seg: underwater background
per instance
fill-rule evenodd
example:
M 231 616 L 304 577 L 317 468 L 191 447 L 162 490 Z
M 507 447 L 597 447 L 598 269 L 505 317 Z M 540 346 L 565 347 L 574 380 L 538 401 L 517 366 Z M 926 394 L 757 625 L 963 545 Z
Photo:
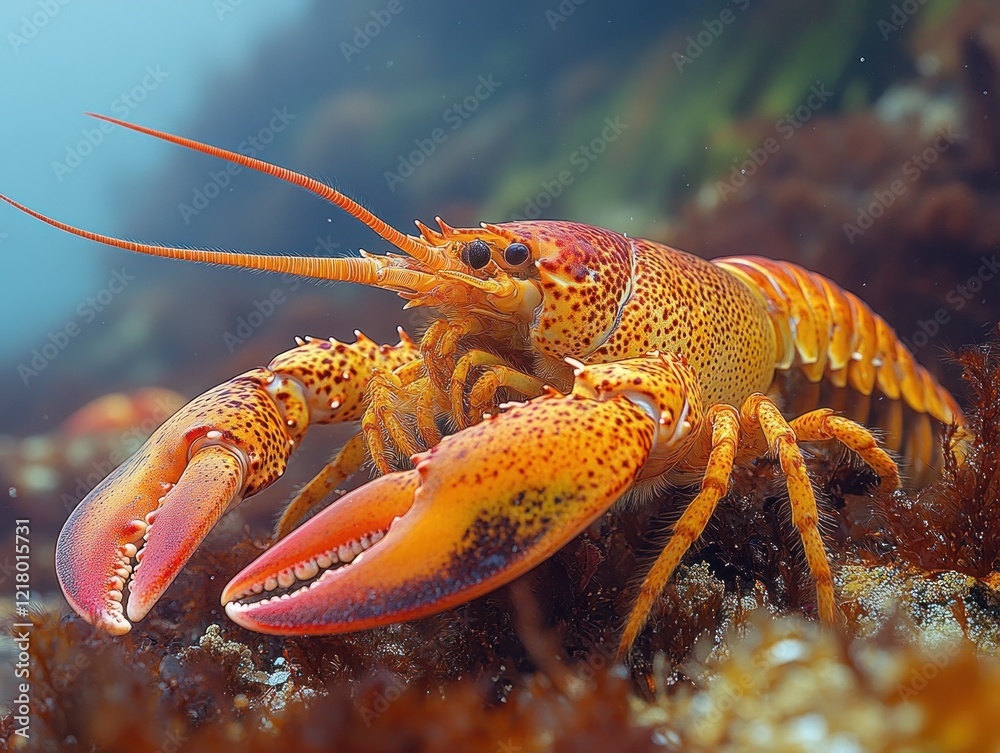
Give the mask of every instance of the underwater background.
M 439 216 L 455 227 L 523 218 L 571 219 L 651 239 L 703 256 L 758 255 L 795 261 L 850 289 L 888 320 L 919 359 L 967 404 L 971 396 L 947 351 L 987 341 L 1000 313 L 1000 3 L 987 0 L 642 2 L 559 0 L 482 3 L 406 1 L 257 3 L 237 0 L 161 5 L 11 0 L 0 12 L 0 192 L 50 216 L 99 232 L 155 243 L 324 256 L 386 251 L 387 244 L 334 207 L 278 181 L 88 118 L 90 110 L 239 151 L 324 179 L 403 232 Z M 396 325 L 418 334 L 428 321 L 390 293 L 142 257 L 74 238 L 0 204 L 0 317 L 0 542 L 12 541 L 15 519 L 31 519 L 33 593 L 50 607 L 62 607 L 52 567 L 54 540 L 70 509 L 181 402 L 292 347 L 296 334 L 349 339 L 356 328 L 378 341 L 396 342 Z M 455 695 L 425 689 L 392 709 L 413 708 L 396 726 L 454 714 L 447 699 L 476 710 L 508 700 L 540 680 L 524 680 L 542 663 L 521 645 L 504 596 L 471 613 L 444 649 L 418 666 L 404 666 L 398 655 L 441 624 L 398 635 L 392 651 L 375 638 L 318 649 L 248 643 L 259 656 L 309 664 L 314 673 L 292 690 L 269 679 L 250 691 L 231 676 L 193 690 L 212 662 L 161 653 L 204 644 L 210 612 L 150 627 L 150 677 L 120 692 L 142 696 L 136 718 L 161 714 L 149 749 L 165 748 L 165 729 L 189 746 L 216 723 L 243 724 L 234 741 L 252 735 L 235 697 L 283 731 L 281 712 L 301 688 L 346 700 L 339 729 L 351 729 L 360 706 L 348 680 L 375 694 L 405 687 L 438 688 L 461 677 L 493 677 L 488 691 L 473 682 Z M 652 678 L 654 648 L 669 658 L 668 685 L 698 685 L 695 673 L 675 669 L 704 635 L 722 635 L 736 620 L 720 584 L 788 581 L 774 611 L 800 612 L 793 552 L 764 576 L 722 550 L 763 535 L 740 522 L 741 507 L 707 547 L 708 570 L 690 576 L 716 610 L 694 614 L 670 640 L 655 631 L 639 673 Z M 639 690 L 612 673 L 599 676 L 574 709 L 615 708 L 608 729 L 630 728 L 629 749 L 721 749 L 721 742 L 668 721 L 693 712 L 650 701 L 665 689 L 651 680 Z M 618 583 L 636 559 L 602 552 L 607 588 L 550 608 L 549 626 L 577 620 L 566 657 L 594 656 L 592 648 L 613 632 Z M 264 536 L 281 502 L 318 468 L 344 431 L 315 431 L 286 479 L 228 518 L 219 542 Z M 800 621 L 757 627 L 763 641 L 799 640 L 838 673 L 844 648 Z M 205 561 L 192 589 L 211 602 L 239 559 Z M 66 744 L 69 714 L 39 717 L 35 729 L 56 748 L 91 749 L 79 734 Z M 84 625 L 47 626 L 98 652 L 94 677 L 117 661 Z M 0 605 L 13 599 L 12 545 L 0 544 Z M 904 673 L 925 661 L 900 642 L 888 653 Z M 964 580 L 953 586 L 993 615 L 997 604 Z M 80 702 L 83 680 L 50 700 L 49 708 Z M 997 669 L 968 660 L 991 690 L 1000 693 Z M 963 571 L 943 555 L 931 566 L 914 555 L 907 566 Z M 986 555 L 966 568 L 974 581 L 996 569 Z M 897 549 L 912 520 L 884 522 Z M 805 747 L 816 750 L 887 749 L 905 720 L 881 737 L 886 747 Z M 974 657 L 996 631 L 982 615 Z M 579 732 L 580 719 L 552 711 L 551 722 Z M 491 733 L 468 749 L 504 749 Z M 642 531 L 628 529 L 617 547 L 643 542 Z M 483 660 L 485 634 L 506 634 Z M 599 733 L 565 749 L 598 749 Z M 0 669 L 0 705 L 14 690 Z M 425 697 L 446 699 L 437 712 L 420 705 Z M 766 514 L 771 533 L 790 525 Z M 892 632 L 863 622 L 870 636 Z M 266 688 L 285 693 L 278 708 Z

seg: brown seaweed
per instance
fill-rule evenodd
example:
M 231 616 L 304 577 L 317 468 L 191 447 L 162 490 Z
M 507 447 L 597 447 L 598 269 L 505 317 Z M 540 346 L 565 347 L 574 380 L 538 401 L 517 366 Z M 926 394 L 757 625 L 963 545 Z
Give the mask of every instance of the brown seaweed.
M 969 388 L 971 407 L 968 414 L 968 429 L 972 436 L 963 447 L 964 463 L 949 453 L 942 478 L 934 485 L 913 497 L 900 496 L 882 502 L 876 508 L 877 516 L 884 526 L 898 557 L 927 571 L 952 570 L 986 579 L 1000 570 L 1000 342 L 994 339 L 984 345 L 965 348 L 954 357 L 963 369 L 963 377 Z

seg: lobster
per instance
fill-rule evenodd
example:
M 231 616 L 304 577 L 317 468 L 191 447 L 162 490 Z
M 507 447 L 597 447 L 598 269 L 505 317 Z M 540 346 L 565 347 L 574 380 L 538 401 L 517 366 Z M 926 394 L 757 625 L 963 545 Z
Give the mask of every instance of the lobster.
M 889 325 L 852 293 L 792 263 L 751 256 L 708 260 L 653 242 L 570 221 L 522 221 L 455 229 L 438 218 L 436 230 L 417 222 L 418 235 L 405 235 L 326 184 L 251 157 L 97 114 L 102 120 L 265 173 L 310 191 L 358 219 L 402 253 L 329 258 L 253 254 L 149 245 L 88 232 L 45 216 L 3 196 L 5 202 L 61 230 L 114 247 L 150 255 L 367 285 L 397 292 L 412 307 L 432 308 L 439 314 L 416 343 L 400 329 L 400 343 L 381 346 L 357 332 L 355 342 L 297 337 L 297 347 L 198 396 L 157 429 L 141 449 L 97 486 L 73 511 L 57 539 L 56 570 L 66 600 L 86 621 L 117 635 L 145 616 L 225 511 L 277 481 L 309 425 L 354 422 L 360 429 L 288 506 L 278 523 L 277 542 L 229 582 L 221 596 L 228 617 L 248 629 L 275 634 L 320 634 L 356 631 L 430 615 L 495 590 L 552 555 L 620 500 L 674 483 L 698 487 L 644 581 L 620 637 L 619 652 L 628 653 L 666 583 L 728 489 L 733 468 L 771 454 L 785 476 L 792 521 L 801 537 L 822 622 L 834 622 L 836 610 L 831 572 L 818 524 L 817 505 L 799 443 L 834 439 L 861 456 L 890 491 L 900 486 L 900 472 L 889 452 L 903 453 L 918 484 L 941 462 L 932 426 L 964 422 L 957 402 L 911 355 Z M 369 461 L 381 474 L 298 525 L 333 488 Z M 885 450 L 863 424 L 874 409 L 885 434 Z M 809 410 L 787 421 L 794 397 Z M 824 392 L 841 410 L 817 407 Z

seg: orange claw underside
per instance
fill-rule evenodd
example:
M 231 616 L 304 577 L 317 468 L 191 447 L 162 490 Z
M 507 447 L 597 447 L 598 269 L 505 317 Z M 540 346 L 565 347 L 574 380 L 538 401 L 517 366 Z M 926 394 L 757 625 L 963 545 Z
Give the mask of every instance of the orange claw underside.
M 457 606 L 507 583 L 546 559 L 591 523 L 631 485 L 647 456 L 653 431 L 647 415 L 625 401 L 604 402 L 558 397 L 521 406 L 445 439 L 430 451 L 414 456 L 416 470 L 390 474 L 374 480 L 341 499 L 274 546 L 229 582 L 221 598 L 230 619 L 251 630 L 276 634 L 322 634 L 355 631 L 423 617 Z M 611 448 L 630 450 L 618 462 L 593 466 L 554 460 L 605 453 Z M 529 446 L 535 462 L 527 463 L 510 447 Z
M 416 470 L 380 477 L 339 501 L 296 530 L 234 577 L 221 596 L 229 618 L 245 627 L 259 632 L 300 634 L 332 632 L 331 621 L 343 623 L 345 629 L 359 629 L 378 623 L 378 604 L 383 604 L 390 593 L 390 582 L 409 572 L 408 579 L 413 580 L 413 563 L 404 562 L 392 569 L 379 568 L 380 561 L 385 562 L 384 551 L 378 545 L 388 531 L 390 544 L 398 537 L 402 516 L 411 508 L 418 483 Z M 321 566 L 324 573 L 307 588 L 247 605 L 239 603 L 240 599 L 258 593 L 268 596 L 268 592 L 315 576 Z

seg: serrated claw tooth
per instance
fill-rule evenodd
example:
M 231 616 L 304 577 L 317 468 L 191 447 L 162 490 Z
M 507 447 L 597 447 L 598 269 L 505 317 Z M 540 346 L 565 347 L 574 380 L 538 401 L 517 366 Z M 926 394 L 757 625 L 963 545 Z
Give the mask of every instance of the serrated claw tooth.
M 302 565 L 300 565 L 295 568 L 293 572 L 296 579 L 304 581 L 315 577 L 319 571 L 319 567 L 317 562 L 313 561 Z

